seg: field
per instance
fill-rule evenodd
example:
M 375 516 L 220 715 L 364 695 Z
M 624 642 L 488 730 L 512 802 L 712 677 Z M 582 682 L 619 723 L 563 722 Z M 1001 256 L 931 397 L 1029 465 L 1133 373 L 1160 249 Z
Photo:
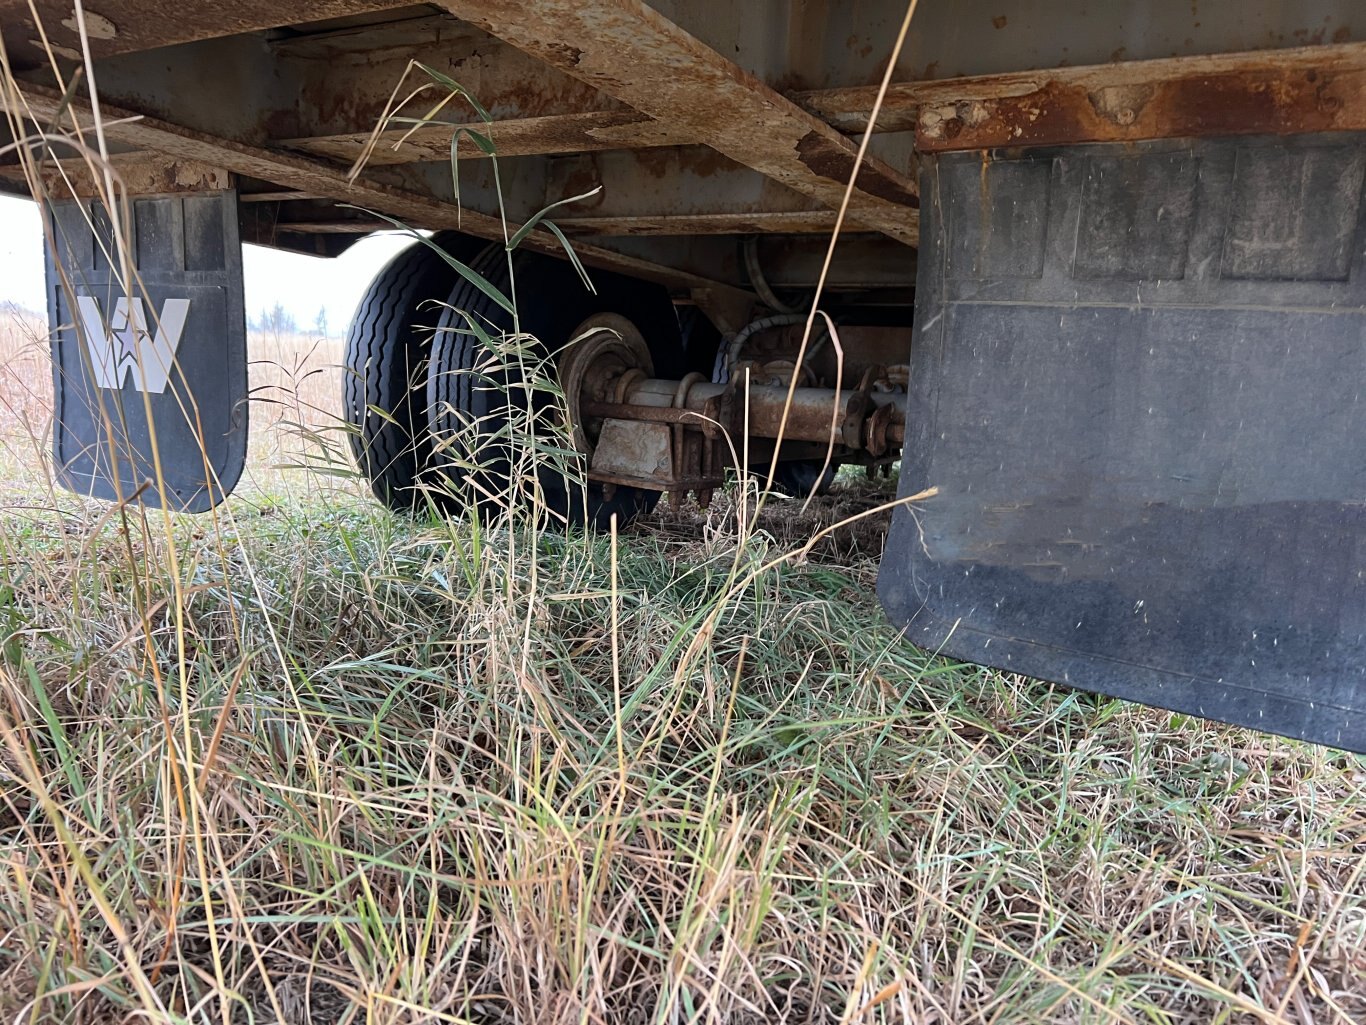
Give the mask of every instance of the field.
M 52 489 L 45 454 L 50 382 L 40 323 L 11 316 L 0 322 L 0 459 L 7 477 L 0 545 L 0 1021 L 269 1023 L 1282 1022 L 1304 1025 L 1366 1021 L 1366 763 L 1362 759 L 941 660 L 909 647 L 883 619 L 873 591 L 886 513 L 834 526 L 887 500 L 887 491 L 850 477 L 812 508 L 774 498 L 753 523 L 751 491 L 653 515 L 615 539 L 392 517 L 362 495 L 336 424 L 339 344 L 294 337 L 253 339 L 254 435 L 248 479 L 216 517 L 174 519 L 87 503 Z

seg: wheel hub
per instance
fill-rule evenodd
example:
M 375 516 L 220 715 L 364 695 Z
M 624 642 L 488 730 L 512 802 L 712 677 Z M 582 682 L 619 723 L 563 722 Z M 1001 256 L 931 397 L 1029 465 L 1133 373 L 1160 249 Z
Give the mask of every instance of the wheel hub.
M 577 327 L 560 365 L 560 382 L 565 395 L 574 444 L 579 451 L 591 457 L 602 422 L 601 418 L 585 417 L 581 411 L 590 403 L 622 402 L 631 383 L 653 377 L 653 365 L 648 346 L 640 332 L 630 320 L 617 314 L 604 313 L 591 316 Z

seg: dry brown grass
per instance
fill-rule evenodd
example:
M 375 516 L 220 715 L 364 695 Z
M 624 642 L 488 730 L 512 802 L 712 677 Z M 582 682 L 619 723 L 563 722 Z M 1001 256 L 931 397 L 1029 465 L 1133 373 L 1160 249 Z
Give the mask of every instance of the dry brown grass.
M 8 467 L 30 462 L 35 445 L 47 432 L 52 408 L 51 362 L 48 354 L 46 322 L 39 317 L 0 305 L 0 395 L 0 457 Z
M 774 501 L 755 533 L 739 531 L 731 495 L 708 510 L 669 510 L 634 528 L 614 553 L 610 541 L 396 519 L 356 496 L 353 481 L 275 467 L 338 445 L 332 349 L 295 339 L 254 339 L 253 485 L 218 518 L 111 517 L 97 504 L 42 496 L 40 437 L 47 381 L 31 324 L 2 334 L 11 481 L 26 475 L 39 499 L 0 508 L 0 1016 L 27 1022 L 865 1022 L 1282 1022 L 1304 1025 L 1366 1021 L 1366 764 L 1354 757 L 930 658 L 904 644 L 884 622 L 870 590 L 882 533 L 876 520 L 835 534 L 811 559 L 737 579 L 886 492 L 849 485 L 808 511 Z
M 805 512 L 775 501 L 753 531 L 727 494 L 711 509 L 658 514 L 621 539 L 542 534 L 534 526 L 400 520 L 359 499 L 335 427 L 337 350 L 292 337 L 253 340 L 254 432 L 248 481 L 214 517 L 176 518 L 85 503 L 49 490 L 45 462 L 48 397 L 40 328 L 0 325 L 0 414 L 10 486 L 0 512 L 0 1021 L 94 1025 L 113 1023 L 756 1023 L 1349 1023 L 1366 1018 L 1366 765 L 1362 759 L 936 659 L 907 646 L 884 621 L 871 591 L 881 525 L 837 531 L 804 561 L 774 559 L 880 492 L 850 488 Z

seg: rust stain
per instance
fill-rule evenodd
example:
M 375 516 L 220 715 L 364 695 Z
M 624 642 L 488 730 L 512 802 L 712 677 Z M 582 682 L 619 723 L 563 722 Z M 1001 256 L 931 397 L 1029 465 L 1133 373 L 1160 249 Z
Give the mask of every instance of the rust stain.
M 834 145 L 819 132 L 811 131 L 800 140 L 795 148 L 800 162 L 813 173 L 828 180 L 842 184 L 847 183 L 853 170 L 853 158 L 844 150 Z M 866 165 L 861 168 L 855 184 L 858 190 L 871 196 L 913 208 L 919 207 L 918 197 L 900 186 L 897 182 L 881 174 L 876 168 Z
M 671 148 L 637 151 L 636 159 L 641 171 L 661 180 L 673 178 L 684 172 L 700 178 L 708 178 L 739 166 L 736 162 L 714 150 L 704 147 L 691 147 L 682 151 Z
M 1153 85 L 1141 85 L 1103 87 L 1088 94 L 1088 98 L 1097 113 L 1121 126 L 1128 126 L 1136 123 L 1156 91 Z
M 546 55 L 547 62 L 558 67 L 576 67 L 580 62 L 584 53 L 582 49 L 562 43 L 549 43 L 537 48 Z
M 992 212 L 992 192 L 990 180 L 991 159 L 988 151 L 983 150 L 981 154 L 979 180 L 979 248 L 976 259 L 976 268 L 979 273 L 983 271 L 988 247 L 992 234 L 991 230 Z
M 297 110 L 276 110 L 268 113 L 262 120 L 262 127 L 265 138 L 270 139 L 287 138 L 302 135 Z
M 193 160 L 171 160 L 165 162 L 138 154 L 119 154 L 110 159 L 128 195 L 135 196 L 167 194 L 189 191 L 218 190 L 232 188 L 232 175 L 223 168 Z M 51 195 L 58 198 L 71 196 L 90 197 L 99 195 L 104 186 L 83 163 L 76 161 L 62 161 L 59 165 L 46 167 L 42 173 L 45 185 Z
M 1272 66 L 1236 72 L 1213 73 L 1112 85 L 1054 80 L 1024 95 L 989 98 L 929 106 L 921 110 L 917 143 L 921 150 L 934 151 L 1066 144 L 1242 134 L 1279 134 L 1366 129 L 1366 68 L 1321 70 L 1279 68 Z
M 1008 23 L 1008 17 L 1005 15 L 1000 15 L 992 18 L 992 24 L 995 29 L 1000 30 L 1005 28 Z
M 586 194 L 601 186 L 602 182 L 596 166 L 589 162 L 577 162 L 563 179 L 563 190 L 565 196 Z M 595 209 L 601 206 L 605 198 L 605 189 L 586 200 L 580 201 L 577 207 L 580 212 L 584 208 Z
M 333 57 L 317 56 L 310 51 L 297 59 L 304 72 L 297 103 L 298 126 L 270 132 L 271 138 L 341 134 L 371 130 L 385 110 L 395 83 L 402 77 L 411 56 L 425 59 L 468 89 L 498 121 L 626 109 L 624 104 L 609 98 L 597 89 L 500 41 L 460 39 L 438 57 L 430 56 L 430 43 L 414 38 L 381 50 Z M 425 113 L 439 93 L 433 88 L 414 99 L 399 113 L 416 117 Z M 461 100 L 446 109 L 456 120 L 476 121 L 474 109 Z M 424 75 L 409 76 L 406 85 L 414 88 L 428 82 Z M 337 86 L 344 79 L 345 89 Z

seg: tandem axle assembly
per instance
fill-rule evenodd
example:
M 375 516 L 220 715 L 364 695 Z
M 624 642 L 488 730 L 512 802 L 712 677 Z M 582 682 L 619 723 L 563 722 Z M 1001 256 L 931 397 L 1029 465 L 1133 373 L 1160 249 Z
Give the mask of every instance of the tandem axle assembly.
M 627 486 L 679 495 L 695 492 L 703 505 L 724 481 L 727 470 L 743 465 L 767 466 L 779 445 L 782 458 L 887 467 L 898 457 L 905 437 L 906 366 L 866 368 L 855 387 L 811 387 L 812 373 L 790 361 L 745 361 L 735 365 L 726 383 L 715 383 L 696 372 L 677 380 L 654 378 L 649 348 L 637 327 L 617 314 L 600 314 L 582 323 L 559 368 L 577 448 L 588 456 L 590 478 L 609 488 Z

